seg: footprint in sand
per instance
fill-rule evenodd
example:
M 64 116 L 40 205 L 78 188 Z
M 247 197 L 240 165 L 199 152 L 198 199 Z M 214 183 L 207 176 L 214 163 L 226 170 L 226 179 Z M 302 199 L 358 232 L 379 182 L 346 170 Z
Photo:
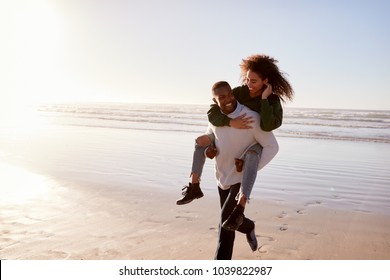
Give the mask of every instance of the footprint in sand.
M 65 259 L 69 258 L 70 254 L 62 251 L 50 250 L 46 252 L 48 253 L 48 255 L 53 258 L 58 259 Z
M 286 224 L 285 224 L 280 227 L 280 231 L 286 231 L 288 229 L 288 225 Z
M 11 238 L 3 237 L 2 238 L 1 236 L 0 241 L 4 242 L 8 242 L 12 240 Z M 1 247 L 0 250 L 2 249 Z
M 266 236 L 256 235 L 256 237 L 258 237 L 262 239 L 266 239 L 268 241 L 275 241 L 275 239 L 274 238 L 270 236 Z
M 259 246 L 258 250 L 257 250 L 258 252 L 263 254 L 268 253 L 268 247 L 271 245 L 267 244 L 264 244 L 264 242 L 271 242 L 275 241 L 275 238 L 268 236 L 256 235 L 260 240 L 260 242 L 259 243 L 263 245 Z
M 315 200 L 317 201 L 311 202 L 306 203 L 305 207 L 306 206 L 320 205 L 324 203 L 323 202 L 319 200 Z
M 194 221 L 194 218 L 193 217 L 185 216 L 175 216 L 175 218 L 184 219 L 188 221 Z
M 287 213 L 284 211 L 280 213 L 277 217 L 279 218 L 283 218 L 287 216 Z
M 257 251 L 260 253 L 265 254 L 263 253 L 268 253 L 268 252 L 267 248 L 270 247 L 266 244 L 261 246 L 260 246 Z

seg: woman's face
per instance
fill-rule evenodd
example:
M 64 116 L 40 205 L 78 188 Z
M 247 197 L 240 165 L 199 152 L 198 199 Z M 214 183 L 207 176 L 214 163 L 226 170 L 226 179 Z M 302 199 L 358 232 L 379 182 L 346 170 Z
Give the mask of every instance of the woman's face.
M 250 70 L 247 73 L 246 78 L 246 82 L 249 88 L 249 90 L 252 95 L 255 94 L 261 94 L 263 87 L 268 81 L 268 79 L 264 79 L 264 80 L 256 73 Z

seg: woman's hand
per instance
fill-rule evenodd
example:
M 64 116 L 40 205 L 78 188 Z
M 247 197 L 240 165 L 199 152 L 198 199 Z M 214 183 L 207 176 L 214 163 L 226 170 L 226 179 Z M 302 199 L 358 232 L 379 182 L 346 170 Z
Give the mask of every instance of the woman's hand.
M 262 99 L 267 99 L 272 93 L 272 85 L 267 83 L 265 83 L 266 88 L 264 90 L 262 94 Z
M 252 116 L 248 117 L 246 117 L 246 113 L 236 118 L 231 120 L 229 124 L 231 127 L 239 129 L 249 129 L 253 127 L 248 124 L 250 124 L 254 122 L 254 121 Z

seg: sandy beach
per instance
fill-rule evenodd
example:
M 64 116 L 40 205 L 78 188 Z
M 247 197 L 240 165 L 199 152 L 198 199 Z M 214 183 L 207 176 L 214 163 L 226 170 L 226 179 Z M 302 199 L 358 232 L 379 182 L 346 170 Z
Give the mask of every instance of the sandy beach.
M 218 196 L 213 175 L 213 161 L 207 160 L 202 185 L 205 196 L 187 205 L 178 206 L 174 203 L 180 195 L 182 185 L 187 184 L 192 155 L 194 133 L 184 133 L 61 126 L 49 126 L 30 132 L 2 130 L 0 140 L 0 233 L 0 259 L 30 259 L 57 260 L 72 259 L 124 260 L 128 259 L 147 260 L 212 260 L 216 246 L 219 214 Z M 303 260 L 311 259 L 320 260 L 390 260 L 389 149 L 387 144 L 324 140 L 298 139 L 279 137 L 281 149 L 277 156 L 259 175 L 252 199 L 245 214 L 256 222 L 256 232 L 260 247 L 255 253 L 250 250 L 244 235 L 237 233 L 233 259 Z

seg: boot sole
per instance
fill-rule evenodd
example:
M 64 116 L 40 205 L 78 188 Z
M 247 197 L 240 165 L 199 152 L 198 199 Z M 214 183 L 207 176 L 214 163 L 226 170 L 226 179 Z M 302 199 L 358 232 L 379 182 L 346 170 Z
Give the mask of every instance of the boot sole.
M 229 224 L 225 222 L 222 224 L 222 228 L 223 228 L 230 231 L 235 231 L 239 228 L 242 223 L 242 221 L 240 224 L 236 225 Z
M 184 205 L 189 203 L 196 199 L 202 198 L 204 195 L 202 195 L 204 194 L 200 195 L 189 200 L 183 201 L 182 200 L 176 201 L 176 204 L 179 205 Z
M 258 242 L 253 228 L 253 237 L 255 238 L 248 237 L 249 234 L 250 236 L 252 232 L 248 234 L 247 233 L 246 239 L 247 237 L 247 241 L 252 251 L 254 252 L 258 250 Z

